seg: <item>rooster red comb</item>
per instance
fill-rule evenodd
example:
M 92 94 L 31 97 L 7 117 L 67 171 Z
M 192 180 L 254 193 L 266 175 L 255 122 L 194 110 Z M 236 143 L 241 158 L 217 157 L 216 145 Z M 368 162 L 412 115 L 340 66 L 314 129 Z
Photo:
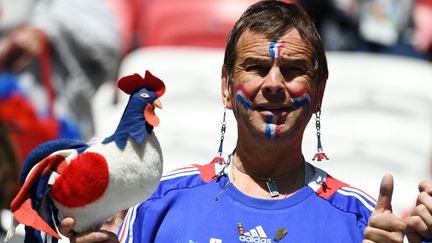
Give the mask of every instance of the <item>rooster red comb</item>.
M 117 84 L 120 89 L 129 95 L 135 92 L 141 88 L 145 88 L 149 90 L 154 91 L 158 97 L 160 97 L 164 94 L 165 90 L 165 86 L 163 82 L 158 78 L 154 76 L 148 71 L 145 72 L 145 77 L 143 78 L 138 74 L 136 73 L 132 75 L 126 76 L 123 77 L 118 80 Z

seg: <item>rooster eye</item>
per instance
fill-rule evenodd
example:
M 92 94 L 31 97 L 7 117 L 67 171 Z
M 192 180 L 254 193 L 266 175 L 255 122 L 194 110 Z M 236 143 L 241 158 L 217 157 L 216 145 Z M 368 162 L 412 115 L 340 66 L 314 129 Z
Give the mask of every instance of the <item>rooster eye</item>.
M 148 98 L 150 98 L 150 95 L 146 93 L 141 93 L 140 96 L 147 99 Z

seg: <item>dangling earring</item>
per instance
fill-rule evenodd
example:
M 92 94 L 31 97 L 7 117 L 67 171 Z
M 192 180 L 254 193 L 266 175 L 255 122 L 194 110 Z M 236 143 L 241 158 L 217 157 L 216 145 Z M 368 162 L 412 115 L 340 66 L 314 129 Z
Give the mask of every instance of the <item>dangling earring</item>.
M 317 139 L 317 152 L 313 158 L 312 160 L 322 161 L 323 159 L 329 160 L 329 159 L 323 151 L 322 145 L 321 142 L 320 123 L 320 118 L 321 112 L 319 106 L 316 113 L 315 112 L 316 117 L 315 122 L 316 120 Z
M 220 142 L 218 150 L 217 155 L 213 160 L 213 163 L 218 163 L 221 165 L 226 164 L 226 163 L 223 157 L 223 147 L 224 137 L 226 129 L 226 106 L 224 106 L 223 118 L 221 126 L 221 131 Z
M 218 157 L 222 157 L 223 153 L 223 146 L 224 136 L 226 129 L 226 107 L 224 107 L 223 119 L 222 121 L 221 128 L 221 132 L 220 143 L 218 151 Z

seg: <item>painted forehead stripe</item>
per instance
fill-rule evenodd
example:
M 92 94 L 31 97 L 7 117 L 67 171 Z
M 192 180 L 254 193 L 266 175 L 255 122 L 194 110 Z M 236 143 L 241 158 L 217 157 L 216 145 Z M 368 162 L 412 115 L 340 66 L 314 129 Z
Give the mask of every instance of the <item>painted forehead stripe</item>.
M 269 45 L 269 53 L 271 58 L 274 59 L 278 57 L 283 49 L 285 45 L 285 43 L 284 41 L 280 41 L 272 40 Z

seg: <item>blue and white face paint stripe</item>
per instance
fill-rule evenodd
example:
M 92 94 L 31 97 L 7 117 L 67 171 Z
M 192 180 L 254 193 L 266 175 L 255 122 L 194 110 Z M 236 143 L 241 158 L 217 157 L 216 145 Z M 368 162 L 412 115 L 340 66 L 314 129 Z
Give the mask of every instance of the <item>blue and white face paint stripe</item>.
M 310 105 L 311 103 L 311 101 L 310 96 L 308 92 L 304 92 L 303 94 L 296 98 L 291 98 L 291 100 L 293 107 L 298 108 L 305 105 Z
M 273 59 L 277 58 L 278 54 L 277 43 L 278 42 L 274 40 L 270 42 L 269 49 L 269 53 L 271 58 Z

